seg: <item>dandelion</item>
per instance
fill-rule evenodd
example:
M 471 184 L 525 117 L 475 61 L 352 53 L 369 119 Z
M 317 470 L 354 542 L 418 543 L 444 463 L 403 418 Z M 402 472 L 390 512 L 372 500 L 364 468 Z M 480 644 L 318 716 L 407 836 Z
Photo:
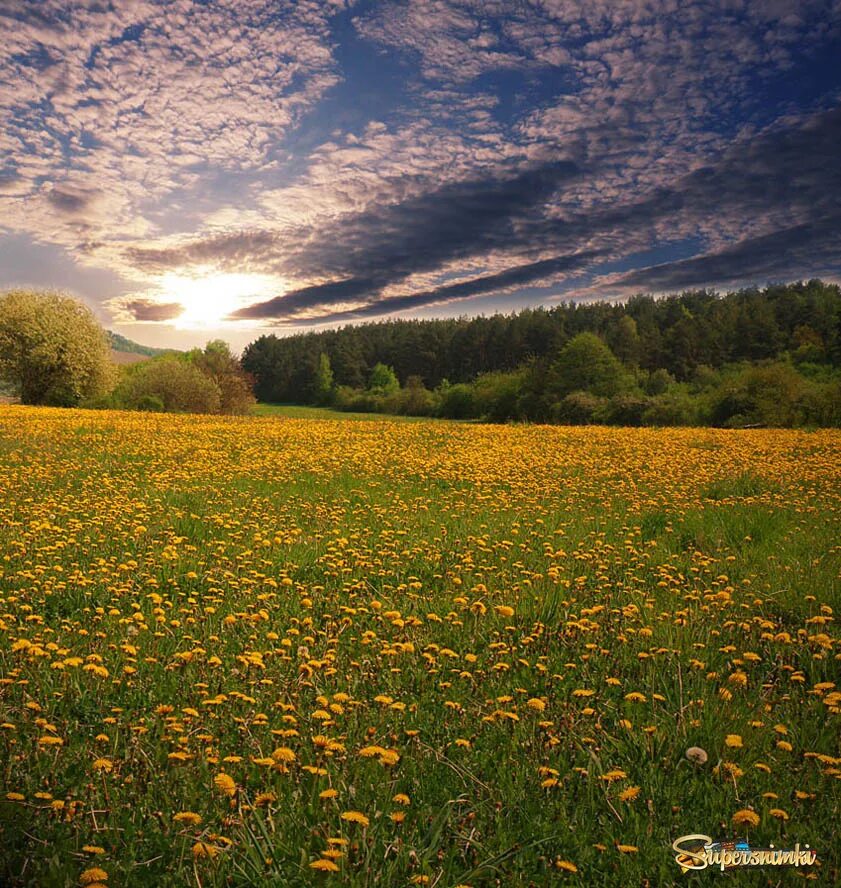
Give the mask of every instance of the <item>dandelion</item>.
M 235 795 L 237 787 L 235 782 L 231 776 L 224 772 L 220 772 L 214 779 L 214 785 L 218 792 L 231 797 Z
M 754 811 L 747 809 L 743 809 L 736 812 L 731 819 L 732 824 L 735 826 L 744 826 L 755 827 L 759 825 L 760 821 L 760 817 Z
M 357 811 L 346 811 L 340 815 L 342 819 L 348 822 L 359 824 L 364 827 L 369 826 L 369 818 L 362 813 Z
M 100 846 L 89 845 L 85 845 L 81 848 L 83 852 L 96 856 L 103 855 L 106 853 L 104 848 Z
M 578 872 L 578 867 L 573 863 L 569 861 L 561 859 L 557 859 L 554 861 L 554 865 L 557 869 L 568 872 L 573 874 Z
M 98 867 L 92 867 L 82 872 L 79 878 L 79 884 L 83 886 L 88 886 L 98 882 L 102 883 L 108 881 L 108 873 L 104 870 Z
M 173 815 L 173 821 L 177 823 L 183 823 L 192 826 L 197 826 L 202 822 L 202 818 L 200 814 L 190 811 L 183 811 L 185 812 L 180 812 Z
M 708 753 L 701 747 L 694 746 L 688 748 L 685 753 L 686 758 L 694 764 L 699 765 L 705 764 L 708 760 Z
M 321 858 L 310 863 L 309 867 L 316 870 L 326 872 L 339 872 L 340 868 L 332 860 L 325 858 Z
M 294 751 L 286 747 L 280 747 L 275 749 L 271 756 L 275 762 L 288 763 L 292 763 L 296 761 L 296 755 Z
M 113 762 L 106 758 L 97 758 L 92 765 L 92 769 L 97 772 L 111 773 L 113 769 Z
M 725 739 L 725 746 L 732 748 L 741 748 L 743 745 L 742 737 L 737 734 L 728 734 Z
M 624 802 L 628 801 L 632 801 L 637 798 L 641 790 L 639 786 L 632 786 L 623 790 L 618 796 L 619 800 Z

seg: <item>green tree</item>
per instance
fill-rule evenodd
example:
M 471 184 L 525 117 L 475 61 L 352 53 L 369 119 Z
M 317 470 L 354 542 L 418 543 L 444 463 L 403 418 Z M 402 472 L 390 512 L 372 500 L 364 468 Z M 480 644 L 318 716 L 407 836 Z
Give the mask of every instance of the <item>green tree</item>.
M 619 361 L 606 343 L 593 333 L 585 332 L 577 335 L 566 343 L 550 367 L 546 382 L 548 390 L 556 397 L 561 398 L 576 391 L 586 391 L 598 396 L 609 397 L 619 392 L 629 384 L 629 377 Z
M 635 366 L 639 363 L 640 357 L 641 344 L 636 321 L 630 314 L 624 314 L 619 319 L 609 336 L 610 345 L 615 355 L 624 363 L 631 366 Z
M 222 340 L 214 340 L 207 343 L 204 350 L 195 349 L 188 354 L 188 359 L 200 370 L 217 384 L 220 394 L 220 412 L 227 414 L 248 414 L 255 402 L 251 380 L 239 361 L 232 353 L 227 343 Z
M 382 363 L 377 363 L 373 368 L 370 376 L 368 388 L 371 392 L 382 395 L 386 395 L 393 394 L 399 391 L 400 387 L 396 374 L 392 368 Z
M 88 308 L 75 299 L 58 293 L 23 290 L 12 290 L 0 296 L 0 376 L 11 384 L 24 404 L 42 404 L 58 406 L 75 406 L 83 400 L 104 396 L 113 386 L 115 376 L 105 333 Z
M 329 356 L 326 352 L 321 352 L 318 357 L 312 384 L 311 397 L 312 402 L 316 404 L 326 404 L 330 401 L 333 391 L 334 376 Z

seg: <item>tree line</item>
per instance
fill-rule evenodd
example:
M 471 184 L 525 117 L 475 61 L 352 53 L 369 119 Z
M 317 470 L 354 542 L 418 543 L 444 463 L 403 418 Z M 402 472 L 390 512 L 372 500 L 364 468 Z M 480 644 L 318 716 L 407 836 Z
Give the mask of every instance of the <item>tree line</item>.
M 243 368 L 253 376 L 258 400 L 278 403 L 327 404 L 346 410 L 368 410 L 454 417 L 574 423 L 760 425 L 841 425 L 841 292 L 836 285 L 814 280 L 718 294 L 705 289 L 659 299 L 640 295 L 624 303 L 570 303 L 487 317 L 430 320 L 397 320 L 280 337 L 265 334 L 245 348 Z

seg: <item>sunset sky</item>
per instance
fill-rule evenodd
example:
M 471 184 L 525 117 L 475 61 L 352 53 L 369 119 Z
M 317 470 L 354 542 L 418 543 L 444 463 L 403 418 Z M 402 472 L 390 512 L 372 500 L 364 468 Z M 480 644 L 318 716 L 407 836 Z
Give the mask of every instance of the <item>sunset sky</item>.
M 429 317 L 488 313 L 575 298 L 611 298 L 708 286 L 719 288 L 811 277 L 841 279 L 841 2 L 728 0 L 547 2 L 304 2 L 216 0 L 0 0 L 0 289 L 17 285 L 58 288 L 82 297 L 107 327 L 146 344 L 188 347 L 219 335 L 239 348 L 257 335 L 390 317 Z

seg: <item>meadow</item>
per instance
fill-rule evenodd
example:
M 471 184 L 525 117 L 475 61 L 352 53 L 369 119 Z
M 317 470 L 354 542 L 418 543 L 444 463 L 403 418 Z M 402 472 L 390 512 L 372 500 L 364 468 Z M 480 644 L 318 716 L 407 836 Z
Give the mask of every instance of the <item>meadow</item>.
M 841 881 L 841 643 L 837 621 L 841 583 L 841 432 L 521 426 L 267 416 L 228 418 L 0 406 L 0 884 L 7 886 L 410 886 L 671 885 L 730 878 L 710 871 L 681 875 L 670 844 L 685 833 L 746 837 L 754 845 L 810 845 L 819 852 L 815 867 L 735 873 L 740 885 Z

